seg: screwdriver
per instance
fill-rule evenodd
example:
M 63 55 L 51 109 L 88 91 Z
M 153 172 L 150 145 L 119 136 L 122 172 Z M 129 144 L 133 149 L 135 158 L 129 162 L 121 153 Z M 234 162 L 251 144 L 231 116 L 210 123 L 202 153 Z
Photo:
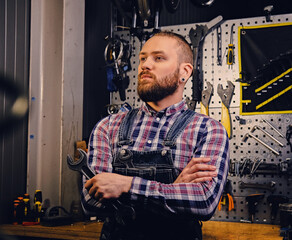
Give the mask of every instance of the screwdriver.
M 234 51 L 233 36 L 233 31 L 234 23 L 231 27 L 230 38 L 230 43 L 228 44 L 227 59 L 227 64 L 230 66 L 234 64 Z
M 35 220 L 36 222 L 40 222 L 41 213 L 42 203 L 42 192 L 41 190 L 37 190 L 35 191 L 34 202 L 34 206 L 35 216 Z

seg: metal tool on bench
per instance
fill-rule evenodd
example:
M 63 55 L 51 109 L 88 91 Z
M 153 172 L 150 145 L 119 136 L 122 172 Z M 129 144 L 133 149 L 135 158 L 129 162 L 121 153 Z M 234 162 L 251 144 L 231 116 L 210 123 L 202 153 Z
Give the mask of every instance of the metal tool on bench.
M 209 116 L 209 104 L 211 97 L 211 96 L 213 93 L 213 86 L 210 82 L 206 82 L 207 86 L 207 88 L 206 89 L 202 91 L 201 110 L 201 113 L 206 115 Z
M 259 126 L 257 125 L 256 125 L 252 128 L 251 132 L 253 132 L 257 129 L 261 131 L 266 135 L 276 142 L 282 147 L 285 145 L 282 143 L 274 137 L 269 133 Z
M 193 92 L 192 93 L 192 101 L 188 98 L 186 99 L 188 106 L 191 110 L 195 110 L 197 102 L 201 102 L 202 81 L 200 81 L 199 74 L 200 72 L 198 68 L 198 59 L 199 49 L 201 46 L 203 42 L 205 37 L 209 32 L 209 30 L 216 26 L 218 24 L 223 20 L 222 16 L 218 16 L 209 22 L 203 25 L 196 25 L 196 28 L 191 28 L 189 32 L 189 35 L 193 49 L 193 67 L 194 65 L 192 80 L 193 87 L 192 88 Z
M 275 190 L 276 182 L 272 181 L 267 184 L 250 183 L 246 183 L 242 181 L 239 181 L 239 188 L 242 189 L 248 188 L 261 189 L 268 190 L 272 192 L 276 191 Z
M 235 86 L 234 85 L 231 81 L 227 81 L 228 87 L 225 89 L 223 89 L 222 84 L 218 84 L 217 88 L 217 92 L 221 99 L 222 103 L 221 118 L 221 122 L 225 128 L 227 132 L 229 138 L 231 138 L 231 121 L 229 111 L 228 109 L 230 105 L 231 99 L 232 98 Z
M 108 200 L 110 201 L 104 203 L 104 209 L 107 207 L 113 207 L 114 213 L 117 220 L 120 224 L 124 224 L 125 222 L 125 218 L 130 219 L 135 219 L 136 215 L 135 216 L 135 211 L 133 207 L 123 204 L 122 202 L 117 199 L 115 200 Z M 96 175 L 90 168 L 88 165 L 87 156 L 86 152 L 85 151 L 81 149 L 76 149 L 78 150 L 80 154 L 80 159 L 79 157 L 78 161 L 74 161 L 70 155 L 67 155 L 67 164 L 70 169 L 76 171 L 78 171 L 83 174 L 86 178 L 86 179 L 90 179 Z
M 252 134 L 250 133 L 246 133 L 242 140 L 243 141 L 245 142 L 248 138 L 248 137 L 252 137 L 254 139 L 258 142 L 260 143 L 271 151 L 275 154 L 279 156 L 280 154 L 280 153 L 261 140 Z

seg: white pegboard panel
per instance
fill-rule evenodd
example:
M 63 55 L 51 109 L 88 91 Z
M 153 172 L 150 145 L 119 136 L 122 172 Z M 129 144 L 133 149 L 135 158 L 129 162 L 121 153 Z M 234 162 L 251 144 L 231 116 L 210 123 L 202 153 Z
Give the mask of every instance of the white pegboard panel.
M 230 159 L 231 163 L 237 162 L 242 163 L 247 157 L 253 161 L 256 159 L 262 159 L 264 163 L 272 163 L 279 164 L 292 156 L 289 146 L 285 138 L 279 136 L 276 131 L 262 120 L 266 120 L 272 123 L 285 137 L 287 126 L 292 123 L 292 114 L 273 114 L 240 116 L 240 83 L 236 81 L 240 76 L 239 71 L 238 46 L 238 28 L 241 27 L 259 26 L 268 24 L 292 22 L 292 13 L 283 15 L 271 16 L 272 22 L 266 22 L 266 17 L 260 17 L 222 21 L 221 24 L 221 39 L 222 65 L 217 65 L 217 31 L 215 27 L 205 38 L 204 43 L 200 52 L 201 56 L 200 77 L 203 81 L 204 88 L 208 80 L 213 86 L 214 90 L 209 107 L 209 115 L 216 120 L 221 121 L 221 100 L 217 92 L 217 88 L 218 84 L 222 84 L 225 89 L 227 86 L 227 81 L 231 81 L 235 86 L 234 92 L 229 109 L 230 111 L 232 131 L 230 142 Z M 239 180 L 248 183 L 257 183 L 266 184 L 272 181 L 276 181 L 276 187 L 273 194 L 286 195 L 292 202 L 292 183 L 288 181 L 286 177 L 275 175 L 268 175 L 238 176 L 234 174 L 230 174 L 228 178 L 230 179 L 235 203 L 235 208 L 229 212 L 224 208 L 220 211 L 217 210 L 212 219 L 223 221 L 238 221 L 248 219 L 248 210 L 245 201 L 245 197 L 250 194 L 257 193 L 265 193 L 265 198 L 259 203 L 255 218 L 256 222 L 263 223 L 279 223 L 279 217 L 275 222 L 271 222 L 270 215 L 271 210 L 266 198 L 271 194 L 268 190 L 262 191 L 259 189 L 240 189 L 238 185 Z M 137 85 L 137 76 L 139 60 L 138 56 L 141 46 L 140 42 L 137 38 L 131 39 L 128 31 L 120 31 L 115 33 L 123 39 L 131 42 L 133 49 L 131 60 L 131 64 L 132 70 L 127 74 L 130 78 L 130 84 L 126 92 L 126 101 L 133 107 L 139 107 L 141 103 L 136 91 Z M 246 133 L 250 133 L 255 125 L 260 126 L 278 140 L 284 144 L 283 148 L 259 130 L 255 130 L 253 134 L 262 140 L 268 145 L 280 153 L 279 157 L 264 146 L 253 139 L 249 137 L 244 143 L 243 138 Z M 192 24 L 162 27 L 162 30 L 169 30 L 181 34 L 190 42 L 189 35 L 190 28 L 195 28 L 197 24 L 205 24 L 203 23 L 194 23 Z M 232 37 L 234 46 L 235 62 L 232 66 L 227 65 L 226 61 L 226 57 L 232 26 L 233 30 Z M 185 85 L 184 97 L 191 97 L 192 91 L 192 78 Z M 122 104 L 118 93 L 112 93 L 111 104 Z M 234 117 L 238 116 L 246 122 L 243 124 Z M 196 111 L 200 111 L 198 103 Z

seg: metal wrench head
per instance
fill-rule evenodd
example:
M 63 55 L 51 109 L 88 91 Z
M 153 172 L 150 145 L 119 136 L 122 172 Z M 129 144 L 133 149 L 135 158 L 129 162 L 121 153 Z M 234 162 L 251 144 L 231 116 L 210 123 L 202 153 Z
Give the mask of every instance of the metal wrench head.
M 234 85 L 231 81 L 227 81 L 228 87 L 225 89 L 223 89 L 222 84 L 218 84 L 217 88 L 217 92 L 221 99 L 223 104 L 228 108 L 230 104 L 231 100 L 234 90 L 235 86 Z
M 202 97 L 201 101 L 204 106 L 207 107 L 209 104 L 210 99 L 212 94 L 213 94 L 213 86 L 210 82 L 206 82 L 207 86 L 207 88 L 206 89 L 202 91 Z
M 91 170 L 89 166 L 88 167 L 87 155 L 85 151 L 79 148 L 76 150 L 78 150 L 80 154 L 80 158 L 76 161 L 74 161 L 70 155 L 67 155 L 67 164 L 70 169 L 75 171 L 79 171 L 81 173 L 88 179 L 90 179 L 95 176 L 95 173 Z

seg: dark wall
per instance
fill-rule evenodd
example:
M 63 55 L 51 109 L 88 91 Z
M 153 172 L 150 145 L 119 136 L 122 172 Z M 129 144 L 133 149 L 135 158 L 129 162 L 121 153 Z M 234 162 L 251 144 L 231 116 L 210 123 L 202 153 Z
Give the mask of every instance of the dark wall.
M 110 33 L 110 9 L 111 1 L 93 0 L 86 0 L 85 54 L 84 97 L 84 102 L 83 137 L 87 139 L 96 122 L 106 115 L 105 105 L 109 103 L 109 94 L 106 87 L 107 80 L 104 65 L 105 65 L 103 56 L 106 43 L 103 38 Z M 270 5 L 274 6 L 272 15 L 292 13 L 292 5 L 290 0 L 243 0 L 239 1 L 223 0 L 217 0 L 209 7 L 200 7 L 194 4 L 195 0 L 181 0 L 177 11 L 173 13 L 168 12 L 163 3 L 160 17 L 159 26 L 176 25 L 203 22 L 207 22 L 221 14 L 224 20 L 264 16 L 264 6 Z M 123 25 L 124 23 L 118 16 L 117 25 Z M 128 3 L 132 0 L 122 0 L 120 2 Z M 127 11 L 125 15 L 131 15 Z M 131 25 L 126 23 L 127 27 Z
M 21 87 L 21 89 L 27 90 L 29 78 L 29 58 L 30 6 L 30 0 L 16 1 L 18 0 L 0 0 L 0 73 L 9 77 L 11 81 Z M 13 199 L 24 194 L 26 189 L 27 136 L 27 119 L 23 119 L 18 125 L 14 125 L 8 129 L 0 131 L 0 223 L 11 221 L 13 213 Z M 8 115 L 12 100 L 10 95 L 3 91 L 0 83 L 0 119 L 2 120 Z
M 104 56 L 104 51 L 106 44 L 105 37 L 110 34 L 110 9 L 111 3 L 110 1 L 94 0 L 85 0 L 85 49 L 84 72 L 84 103 L 83 126 L 83 137 L 88 138 L 92 129 L 99 119 L 106 115 L 106 105 L 109 104 L 109 94 L 107 90 L 107 83 Z
M 283 14 L 292 13 L 292 5 L 291 1 L 283 0 L 243 0 L 239 1 L 231 0 L 216 0 L 211 6 L 207 7 L 200 7 L 194 4 L 195 0 L 181 0 L 178 8 L 175 13 L 170 13 L 164 8 L 160 15 L 160 23 L 162 26 L 193 23 L 201 22 L 205 22 L 209 21 L 219 15 L 222 15 L 224 20 L 236 19 L 253 17 L 264 16 L 264 7 L 270 5 L 274 6 L 272 13 L 274 15 L 279 14 Z

